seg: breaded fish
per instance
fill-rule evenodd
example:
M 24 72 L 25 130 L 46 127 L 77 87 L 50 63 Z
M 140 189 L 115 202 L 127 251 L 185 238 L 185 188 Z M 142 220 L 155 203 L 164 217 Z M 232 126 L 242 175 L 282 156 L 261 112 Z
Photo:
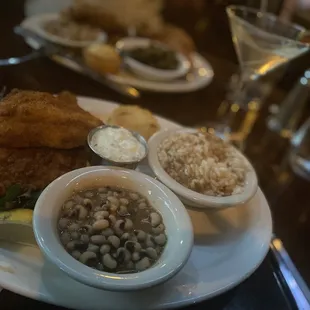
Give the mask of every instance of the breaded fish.
M 103 124 L 101 121 L 79 107 L 75 96 L 68 92 L 61 93 L 57 96 L 44 92 L 14 90 L 0 102 L 0 147 L 11 148 L 45 147 L 61 149 L 69 149 L 79 147 L 85 145 L 88 132 L 93 128 Z
M 60 176 L 72 170 L 86 166 L 87 159 L 85 151 L 83 148 L 79 148 L 70 150 L 60 150 L 44 148 L 13 149 L 7 148 L 0 148 L 0 196 L 3 194 L 3 190 L 7 189 L 10 185 L 19 184 L 25 189 L 30 187 L 34 189 L 42 189 L 55 179 Z

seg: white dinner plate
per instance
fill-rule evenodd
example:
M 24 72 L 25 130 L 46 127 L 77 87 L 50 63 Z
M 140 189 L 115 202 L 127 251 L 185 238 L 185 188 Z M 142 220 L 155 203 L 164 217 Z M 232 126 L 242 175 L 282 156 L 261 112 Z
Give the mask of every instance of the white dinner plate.
M 180 93 L 187 92 L 191 92 L 205 87 L 210 84 L 213 78 L 214 74 L 212 67 L 208 61 L 204 57 L 197 53 L 192 53 L 192 63 L 193 67 L 185 77 L 171 81 L 158 81 L 146 80 L 127 71 L 129 70 L 123 70 L 117 75 L 108 74 L 106 78 L 117 83 L 122 84 L 130 85 L 139 89 L 156 92 Z M 57 56 L 53 56 L 52 59 L 58 63 L 77 72 L 82 73 L 79 65 L 65 58 Z M 33 17 L 28 17 L 21 24 L 22 27 L 33 29 L 32 20 Z M 37 49 L 41 47 L 39 43 L 32 39 L 26 39 L 26 43 L 34 49 Z
M 75 281 L 44 259 L 37 247 L 4 242 L 0 242 L 0 286 L 19 294 L 39 300 L 69 308 L 99 310 L 127 310 L 166 309 L 189 305 L 212 297 L 228 290 L 247 278 L 260 265 L 268 250 L 272 229 L 272 221 L 268 204 L 262 192 L 259 190 L 250 202 L 238 207 L 215 212 L 210 212 L 188 209 L 194 228 L 195 237 L 193 251 L 185 267 L 173 278 L 167 282 L 156 287 L 131 293 L 111 292 L 92 288 Z M 79 97 L 79 105 L 104 121 L 117 104 L 102 100 Z M 162 118 L 157 117 L 162 128 L 177 128 L 181 126 Z M 140 170 L 148 172 L 147 166 L 142 166 Z

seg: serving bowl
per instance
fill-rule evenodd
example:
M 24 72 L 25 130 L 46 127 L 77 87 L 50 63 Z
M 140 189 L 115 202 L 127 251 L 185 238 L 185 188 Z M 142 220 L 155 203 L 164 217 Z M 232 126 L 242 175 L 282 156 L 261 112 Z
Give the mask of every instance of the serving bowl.
M 35 206 L 33 218 L 33 227 L 36 240 L 40 248 L 48 260 L 77 281 L 93 287 L 115 291 L 128 291 L 137 290 L 153 286 L 169 279 L 181 269 L 189 257 L 193 244 L 193 230 L 190 218 L 185 208 L 179 199 L 164 185 L 150 177 L 136 171 L 113 167 L 86 167 L 68 173 L 53 181 L 42 193 Z M 63 202 L 71 195 L 74 190 L 79 190 L 90 187 L 108 186 L 123 188 L 137 192 L 145 196 L 151 205 L 161 213 L 166 228 L 167 242 L 164 250 L 158 261 L 150 268 L 139 273 L 119 274 L 104 272 L 88 267 L 73 258 L 64 248 L 60 241 L 57 229 L 58 218 Z
M 154 173 L 159 180 L 168 187 L 186 204 L 193 207 L 217 210 L 233 207 L 247 202 L 254 196 L 258 188 L 257 176 L 253 167 L 245 156 L 236 149 L 237 152 L 249 167 L 249 169 L 246 175 L 245 186 L 242 193 L 235 194 L 228 196 L 211 196 L 202 194 L 194 191 L 182 185 L 175 180 L 164 170 L 159 161 L 158 156 L 158 148 L 162 141 L 171 135 L 179 133 L 197 133 L 196 129 L 184 128 L 186 129 L 168 130 L 160 131 L 152 136 L 148 142 L 149 144 L 149 150 L 148 161 L 151 168 Z
M 120 40 L 116 43 L 116 47 L 124 57 L 124 61 L 131 71 L 137 75 L 143 78 L 151 80 L 162 81 L 167 81 L 179 78 L 185 75 L 189 71 L 190 67 L 190 63 L 186 57 L 180 53 L 176 52 L 176 56 L 179 63 L 178 67 L 172 70 L 168 70 L 158 69 L 143 63 L 130 57 L 126 52 L 135 48 L 144 48 L 148 47 L 152 43 L 165 49 L 169 49 L 169 47 L 162 43 L 147 38 L 133 37 L 128 37 Z

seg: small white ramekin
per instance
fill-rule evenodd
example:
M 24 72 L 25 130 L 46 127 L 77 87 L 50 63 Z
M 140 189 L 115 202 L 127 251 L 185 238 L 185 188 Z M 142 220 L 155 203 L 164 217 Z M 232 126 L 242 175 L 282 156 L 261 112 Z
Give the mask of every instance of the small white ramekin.
M 22 26 L 35 32 L 43 38 L 57 44 L 65 46 L 72 48 L 83 48 L 89 46 L 89 45 L 97 42 L 104 43 L 107 41 L 107 35 L 104 31 L 100 31 L 97 36 L 95 40 L 87 40 L 79 41 L 65 38 L 52 34 L 48 32 L 44 29 L 44 25 L 48 22 L 59 19 L 59 14 L 53 13 L 43 13 L 45 14 L 40 14 L 32 16 L 26 19 L 22 24 Z
M 185 208 L 179 199 L 164 185 L 150 177 L 136 171 L 113 167 L 103 167 L 98 166 L 79 169 L 68 173 L 55 180 L 43 191 L 36 204 L 33 217 L 33 227 L 36 240 L 41 250 L 48 259 L 71 277 L 80 282 L 97 288 L 115 291 L 129 291 L 142 289 L 156 285 L 167 280 L 176 274 L 188 260 L 193 244 L 193 230 L 190 218 Z M 150 268 L 142 272 L 129 274 L 119 274 L 103 272 L 93 269 L 81 263 L 72 257 L 64 248 L 59 239 L 57 224 L 60 210 L 64 201 L 72 194 L 73 190 L 77 190 L 87 187 L 108 186 L 125 188 L 140 193 L 148 199 L 151 205 L 161 213 L 166 228 L 167 242 L 164 250 L 158 261 Z
M 161 142 L 169 136 L 172 135 L 183 132 L 195 133 L 198 130 L 185 128 L 186 129 L 168 130 L 159 131 L 148 140 L 149 146 L 149 152 L 148 159 L 150 167 L 158 179 L 175 193 L 176 193 L 183 202 L 188 205 L 194 207 L 217 210 L 215 209 L 223 209 L 233 207 L 247 202 L 254 196 L 258 188 L 258 183 L 256 174 L 254 169 L 246 157 L 237 150 L 249 167 L 246 177 L 245 187 L 243 193 L 221 197 L 204 195 L 189 189 L 179 183 L 169 176 L 160 164 L 158 157 L 158 148 Z
M 169 48 L 165 44 L 146 38 L 132 37 L 128 37 L 118 41 L 116 44 L 116 48 L 124 55 L 124 61 L 131 71 L 137 75 L 143 78 L 150 80 L 163 81 L 167 81 L 179 78 L 185 75 L 189 71 L 190 67 L 190 63 L 186 57 L 180 53 L 176 52 L 176 56 L 180 65 L 176 69 L 172 70 L 168 70 L 158 69 L 145 64 L 134 59 L 126 54 L 126 52 L 134 48 L 140 48 L 147 47 L 153 42 L 157 45 L 162 46 L 165 48 Z

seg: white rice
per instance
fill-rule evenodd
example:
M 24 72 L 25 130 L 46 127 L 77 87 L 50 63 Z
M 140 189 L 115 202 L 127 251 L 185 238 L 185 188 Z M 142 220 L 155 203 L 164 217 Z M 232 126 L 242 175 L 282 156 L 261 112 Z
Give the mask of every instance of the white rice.
M 249 168 L 247 164 L 237 151 L 231 146 L 215 136 L 207 133 L 179 133 L 170 136 L 162 141 L 158 149 L 158 156 L 160 163 L 165 171 L 177 182 L 190 189 L 203 194 L 213 196 L 227 196 L 237 194 L 243 192 L 245 183 L 246 175 Z

